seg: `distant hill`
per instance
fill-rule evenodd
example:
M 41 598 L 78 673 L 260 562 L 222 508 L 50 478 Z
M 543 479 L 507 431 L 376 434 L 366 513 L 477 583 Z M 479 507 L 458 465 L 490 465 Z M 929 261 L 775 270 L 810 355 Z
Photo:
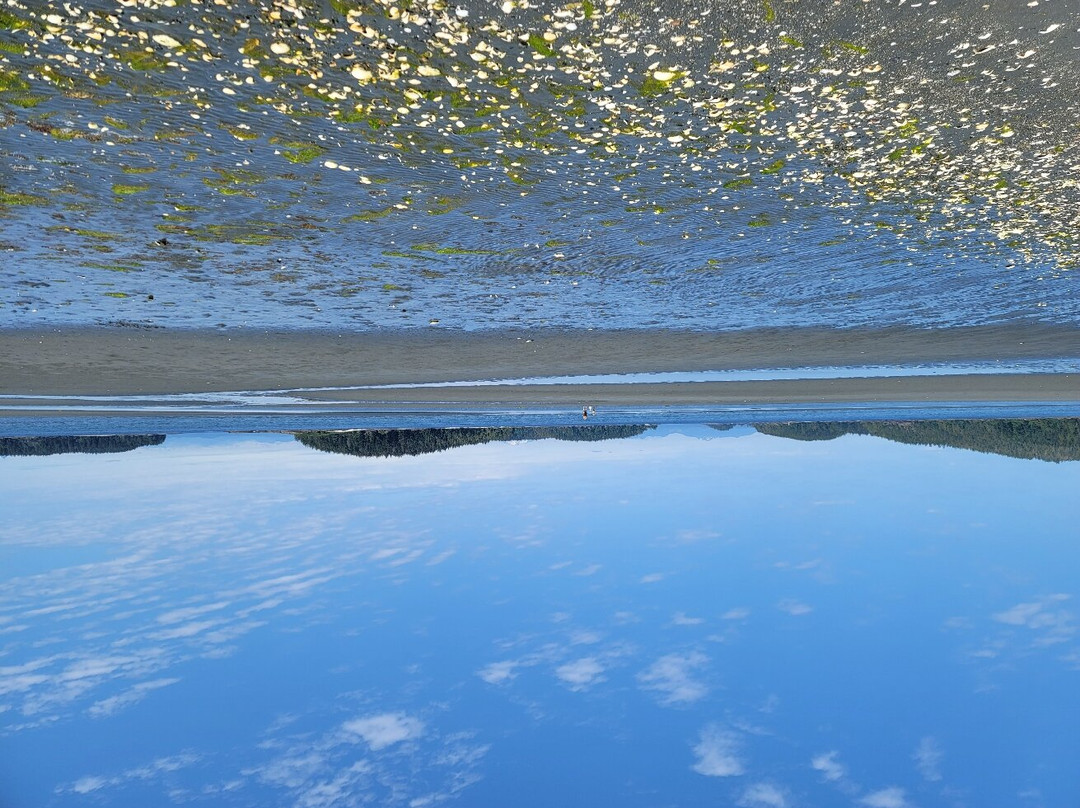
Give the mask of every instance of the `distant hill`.
M 72 436 L 0 438 L 0 456 L 40 456 L 69 453 L 115 453 L 129 451 L 143 446 L 158 445 L 165 441 L 166 435 L 118 435 L 114 436 Z
M 548 438 L 569 441 L 597 441 L 637 436 L 654 427 L 645 425 L 612 425 L 606 426 L 460 428 L 442 429 L 361 430 L 341 431 L 306 431 L 294 433 L 295 438 L 306 446 L 323 451 L 366 457 L 414 456 L 442 451 L 461 446 L 481 444 L 494 441 L 535 440 Z
M 848 434 L 871 435 L 902 443 L 960 448 L 1024 459 L 1036 459 L 1052 462 L 1080 460 L 1080 418 L 1046 418 L 1042 419 L 964 419 L 954 420 L 760 424 L 755 426 L 760 433 L 799 440 L 829 440 Z

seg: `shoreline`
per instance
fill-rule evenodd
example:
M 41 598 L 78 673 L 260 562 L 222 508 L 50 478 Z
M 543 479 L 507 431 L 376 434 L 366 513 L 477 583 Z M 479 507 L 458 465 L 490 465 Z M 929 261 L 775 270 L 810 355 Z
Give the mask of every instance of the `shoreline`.
M 1080 408 L 1080 373 L 1025 373 L 730 381 L 570 384 L 461 385 L 450 387 L 427 387 L 292 391 L 289 395 L 215 394 L 172 396 L 63 397 L 12 396 L 0 400 L 0 418 L 35 419 L 177 417 L 280 416 L 311 417 L 383 414 L 406 418 L 417 415 L 518 413 L 544 411 L 563 418 L 591 405 L 601 414 L 640 409 L 656 412 L 695 409 L 733 412 L 758 407 L 807 407 L 824 409 L 853 407 L 971 407 L 990 406 Z
M 1080 359 L 1080 329 L 1030 324 L 946 329 L 885 328 L 878 330 L 782 329 L 724 332 L 664 331 L 572 331 L 532 329 L 468 332 L 436 330 L 337 334 L 328 332 L 98 328 L 0 330 L 0 393 L 31 399 L 37 396 L 165 395 L 235 391 L 457 382 L 586 375 L 858 366 L 908 367 L 949 362 L 1019 363 L 1044 359 Z M 508 386 L 344 391 L 343 395 L 357 401 L 541 402 L 642 400 L 679 402 L 774 400 L 882 400 L 880 396 L 901 396 L 901 400 L 1034 400 L 1080 400 L 1080 383 L 1073 373 L 1016 373 L 1005 367 L 1002 374 L 765 381 L 682 382 L 537 386 Z M 316 399 L 335 397 L 329 390 Z

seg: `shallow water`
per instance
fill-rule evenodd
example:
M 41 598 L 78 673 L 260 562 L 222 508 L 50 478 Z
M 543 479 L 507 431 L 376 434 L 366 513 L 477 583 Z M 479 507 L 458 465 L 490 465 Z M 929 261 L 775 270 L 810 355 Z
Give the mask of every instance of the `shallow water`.
M 1074 805 L 1078 794 L 1077 677 L 1075 503 L 1080 451 L 1076 422 L 971 422 L 658 427 L 389 433 L 355 439 L 339 434 L 200 435 L 23 443 L 24 457 L 0 457 L 0 486 L 9 494 L 0 535 L 0 802 L 13 806 L 193 804 L 200 805 L 634 805 L 736 805 L 742 808 L 836 804 L 869 806 Z M 1003 456 L 1032 449 L 1041 460 Z
M 949 326 L 1030 321 L 1080 324 L 1075 266 L 1080 207 L 1078 9 L 1052 3 L 844 3 L 824 8 L 773 1 L 730 4 L 591 2 L 552 3 L 330 2 L 212 4 L 168 0 L 121 7 L 96 1 L 76 7 L 14 1 L 0 17 L 0 326 L 115 323 L 168 326 L 439 327 L 474 330 L 512 326 L 733 329 L 762 326 Z

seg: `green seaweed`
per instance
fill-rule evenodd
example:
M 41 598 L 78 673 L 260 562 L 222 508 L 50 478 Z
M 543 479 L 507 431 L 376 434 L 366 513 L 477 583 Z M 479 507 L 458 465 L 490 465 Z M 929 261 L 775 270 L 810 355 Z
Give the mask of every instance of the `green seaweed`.
M 235 138 L 242 141 L 246 141 L 258 139 L 259 135 L 250 130 L 224 123 L 219 126 Z
M 865 54 L 869 52 L 868 48 L 849 41 L 840 40 L 835 43 L 846 50 L 861 54 Z
M 540 34 L 534 33 L 529 35 L 528 40 L 528 44 L 533 50 L 542 55 L 548 57 L 555 57 L 556 52 L 546 41 Z
M 348 0 L 329 0 L 330 7 L 341 17 L 345 17 L 352 11 L 360 9 L 361 5 L 356 2 L 351 2 Z
M 239 196 L 254 198 L 255 194 L 246 186 L 257 184 L 265 181 L 265 177 L 255 172 L 249 170 L 216 168 L 217 177 L 205 177 L 201 179 L 204 184 L 213 188 L 223 195 L 232 196 Z
M 437 197 L 433 200 L 434 205 L 428 208 L 429 215 L 442 215 L 453 211 L 460 207 L 462 203 L 461 199 L 450 197 Z
M 293 148 L 282 151 L 282 156 L 287 160 L 295 164 L 306 164 L 326 153 L 327 149 L 316 144 L 297 144 Z
M 0 30 L 8 30 L 13 31 L 27 29 L 32 27 L 32 23 L 19 17 L 10 11 L 4 8 L 0 8 Z
M 30 89 L 30 84 L 15 70 L 10 71 L 0 70 L 0 92 L 19 91 L 25 91 Z
M 663 80 L 657 79 L 653 73 L 650 73 L 643 81 L 639 88 L 640 95 L 645 98 L 654 98 L 667 92 L 673 82 L 682 77 L 683 73 L 674 73 L 672 79 Z
M 161 129 L 154 133 L 153 139 L 157 141 L 174 142 L 186 140 L 193 138 L 199 133 L 195 130 L 181 129 Z M 197 155 L 189 159 L 197 159 Z
M 1 99 L 4 102 L 26 109 L 33 108 L 48 100 L 47 96 L 36 95 L 27 93 L 12 93 Z
M 457 167 L 462 170 L 472 168 L 490 166 L 492 161 L 482 158 L 452 157 L 451 162 Z
M 137 266 L 115 263 L 109 264 L 85 261 L 80 265 L 88 268 L 97 269 L 113 272 L 128 273 L 138 270 Z
M 265 246 L 271 244 L 286 237 L 282 234 L 264 233 L 247 233 L 232 236 L 228 240 L 235 244 L 254 246 Z
M 478 249 L 471 249 L 455 247 L 442 247 L 436 244 L 430 243 L 419 243 L 412 245 L 411 250 L 418 252 L 433 252 L 440 255 L 498 255 L 497 251 Z
M 144 192 L 150 190 L 151 185 L 139 184 L 134 184 L 114 183 L 112 186 L 112 192 L 117 196 L 126 196 Z
M 347 223 L 356 222 L 369 222 L 386 217 L 394 211 L 393 206 L 381 209 L 365 211 L 345 217 L 342 221 Z
M 123 58 L 132 69 L 142 72 L 163 71 L 168 67 L 168 60 L 163 57 L 151 49 L 143 50 L 132 50 L 123 55 Z
M 123 240 L 122 236 L 118 234 L 109 232 L 82 228 L 76 228 L 69 230 L 82 237 L 101 240 Z
M 909 137 L 917 133 L 918 129 L 918 120 L 913 118 L 907 121 L 896 129 L 897 135 L 901 137 Z
M 193 231 L 191 227 L 187 225 L 168 223 L 157 223 L 154 228 L 159 231 L 171 235 L 190 235 Z
M 0 206 L 4 207 L 15 206 L 42 205 L 47 203 L 47 199 L 39 195 L 21 192 L 9 191 L 0 186 Z

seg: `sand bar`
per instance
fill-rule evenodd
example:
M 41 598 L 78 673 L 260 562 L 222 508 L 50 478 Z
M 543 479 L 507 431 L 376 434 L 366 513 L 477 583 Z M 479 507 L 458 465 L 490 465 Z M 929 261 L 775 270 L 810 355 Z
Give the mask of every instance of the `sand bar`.
M 143 395 L 461 381 L 596 374 L 771 368 L 836 367 L 859 365 L 909 365 L 928 362 L 1011 361 L 1080 356 L 1080 330 L 1036 325 L 935 330 L 913 329 L 852 330 L 784 329 L 711 333 L 668 331 L 528 331 L 456 332 L 439 330 L 342 334 L 317 332 L 213 331 L 116 328 L 0 331 L 0 392 L 22 396 Z M 881 393 L 962 400 L 968 395 L 999 400 L 1058 400 L 1078 397 L 1076 379 L 1068 374 L 1012 375 L 1004 368 L 1005 376 L 830 380 L 787 382 L 735 382 L 652 385 L 614 385 L 618 390 L 588 386 L 588 398 L 612 401 L 639 394 L 674 396 L 673 401 L 729 394 L 742 400 L 760 396 L 796 401 L 833 395 L 875 397 Z M 425 400 L 580 400 L 582 390 L 520 387 L 511 393 L 499 387 L 417 390 L 408 395 Z M 375 393 L 378 400 L 402 400 L 405 394 L 398 390 Z

